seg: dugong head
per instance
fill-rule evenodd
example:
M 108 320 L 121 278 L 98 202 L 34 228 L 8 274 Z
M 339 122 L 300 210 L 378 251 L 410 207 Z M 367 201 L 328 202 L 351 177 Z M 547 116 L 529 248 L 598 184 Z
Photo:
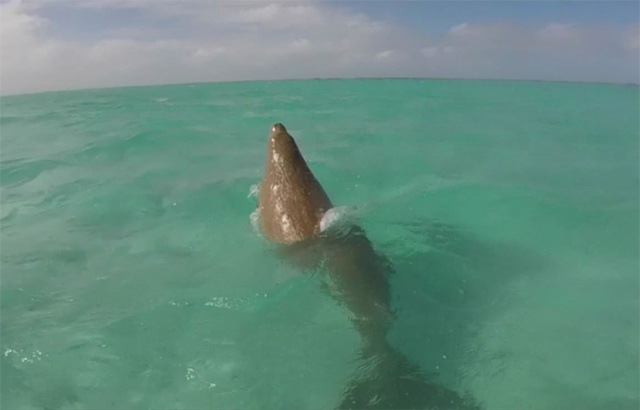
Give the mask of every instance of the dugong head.
M 262 233 L 268 240 L 283 244 L 289 244 L 312 238 L 320 232 L 320 221 L 325 212 L 332 207 L 331 202 L 322 187 L 309 168 L 294 139 L 281 123 L 276 123 L 271 128 L 268 138 L 264 175 L 260 185 L 258 200 L 260 227 Z
M 282 168 L 286 164 L 291 172 L 299 171 L 307 167 L 304 159 L 293 137 L 289 134 L 284 125 L 280 123 L 276 123 L 272 127 L 269 134 L 268 139 L 267 158 L 266 167 L 272 166 Z

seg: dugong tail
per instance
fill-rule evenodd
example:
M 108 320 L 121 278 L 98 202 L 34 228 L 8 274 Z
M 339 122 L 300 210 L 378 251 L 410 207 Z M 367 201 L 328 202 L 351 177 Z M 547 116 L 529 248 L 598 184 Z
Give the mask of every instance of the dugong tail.
M 380 346 L 366 348 L 362 352 L 363 370 L 364 375 L 351 380 L 347 385 L 343 394 L 343 399 L 338 408 L 343 409 L 397 409 L 480 410 L 479 405 L 470 398 L 461 396 L 457 393 L 443 386 L 430 381 L 422 374 L 417 365 L 412 363 L 400 352 L 386 342 Z

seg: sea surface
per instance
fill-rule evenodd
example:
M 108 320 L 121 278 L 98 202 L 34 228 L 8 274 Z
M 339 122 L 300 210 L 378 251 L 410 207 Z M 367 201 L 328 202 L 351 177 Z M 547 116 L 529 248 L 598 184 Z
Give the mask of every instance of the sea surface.
M 250 217 L 257 203 L 249 192 L 262 176 L 268 132 L 273 123 L 282 122 L 294 137 L 312 169 L 335 205 L 352 209 L 375 247 L 393 263 L 396 272 L 390 280 L 397 317 L 388 339 L 435 382 L 474 396 L 487 410 L 636 410 L 640 404 L 639 349 L 639 87 L 633 86 L 567 83 L 417 80 L 324 80 L 201 84 L 91 90 L 3 97 L 0 101 L 1 163 L 1 409 L 329 409 L 338 404 L 345 384 L 363 369 L 358 362 L 361 342 L 344 307 L 326 294 L 315 275 L 308 275 L 283 261 L 253 228 Z

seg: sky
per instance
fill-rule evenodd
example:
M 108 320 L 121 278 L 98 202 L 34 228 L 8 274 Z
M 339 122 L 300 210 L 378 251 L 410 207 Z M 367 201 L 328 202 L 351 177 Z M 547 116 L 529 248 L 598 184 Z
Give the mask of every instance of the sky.
M 399 77 L 474 78 L 639 83 L 639 1 L 589 0 L 557 1 L 535 0 L 399 1 L 361 0 L 344 1 L 318 0 L 243 1 L 205 0 L 0 0 L 0 94 L 5 95 L 58 90 L 122 86 L 245 80 L 268 80 L 310 78 Z

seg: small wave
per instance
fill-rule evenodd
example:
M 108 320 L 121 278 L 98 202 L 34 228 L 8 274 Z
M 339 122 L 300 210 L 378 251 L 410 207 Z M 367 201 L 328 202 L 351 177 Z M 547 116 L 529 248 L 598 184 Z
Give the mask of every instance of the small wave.
M 2 185 L 6 187 L 17 187 L 42 177 L 44 177 L 55 181 L 55 178 L 51 178 L 50 175 L 59 173 L 61 169 L 65 169 L 65 163 L 57 160 L 46 160 L 25 161 L 19 160 L 3 164 L 2 169 L 3 176 L 2 179 Z
M 3 116 L 0 116 L 0 122 L 5 126 L 9 124 L 10 124 L 27 120 L 29 120 L 30 119 L 26 116 L 12 115 L 7 115 Z
M 434 192 L 468 182 L 460 178 L 445 178 L 437 176 L 429 176 L 417 179 L 402 185 L 397 185 L 395 188 L 384 191 L 377 195 L 369 201 L 359 206 L 359 212 L 362 213 L 371 211 L 377 208 L 385 206 L 418 195 Z
M 156 102 L 161 103 L 169 101 L 169 98 L 165 97 L 161 97 L 163 98 L 157 98 L 153 101 Z
M 273 113 L 271 112 L 259 112 L 249 111 L 245 111 L 242 116 L 253 118 L 269 118 L 274 117 Z

